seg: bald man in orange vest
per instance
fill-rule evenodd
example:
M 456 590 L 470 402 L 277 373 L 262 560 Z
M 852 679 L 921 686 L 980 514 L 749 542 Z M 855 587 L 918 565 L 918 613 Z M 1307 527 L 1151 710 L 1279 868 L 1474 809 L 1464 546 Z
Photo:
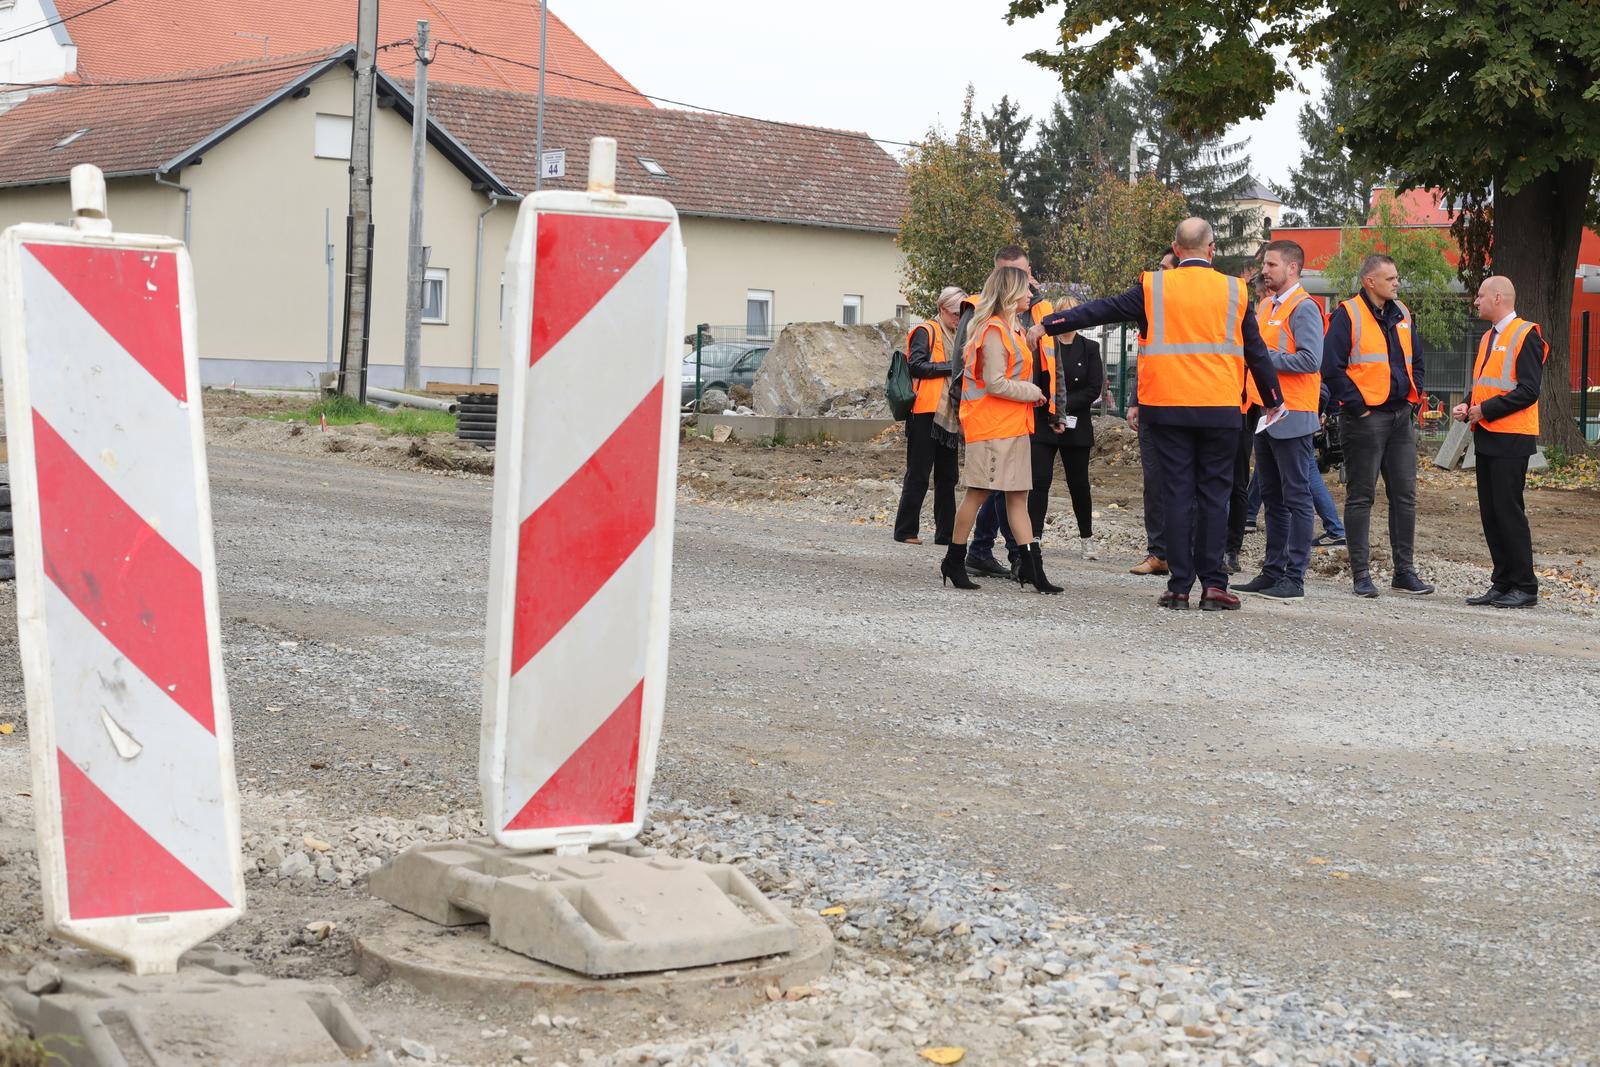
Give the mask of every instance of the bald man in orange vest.
M 1202 610 L 1238 610 L 1241 600 L 1229 590 L 1224 558 L 1228 504 L 1241 425 L 1240 406 L 1249 370 L 1269 415 L 1283 404 L 1278 377 L 1250 306 L 1244 282 L 1212 269 L 1215 243 L 1211 226 L 1204 219 L 1189 218 L 1178 225 L 1172 247 L 1178 266 L 1166 271 L 1143 273 L 1139 284 L 1126 292 L 1046 317 L 1034 331 L 1058 335 L 1098 325 L 1132 321 L 1139 325 L 1138 405 L 1140 422 L 1147 424 L 1161 474 L 1169 581 L 1160 606 L 1185 611 L 1197 576 L 1203 585 Z
M 1473 304 L 1480 318 L 1493 324 L 1478 346 L 1469 398 L 1454 409 L 1454 417 L 1472 426 L 1476 460 L 1475 469 L 1482 526 L 1493 564 L 1491 589 L 1467 600 L 1468 605 L 1502 608 L 1531 608 L 1538 604 L 1538 586 L 1533 564 L 1531 534 L 1524 505 L 1524 489 L 1529 460 L 1537 449 L 1542 375 L 1549 348 L 1537 324 L 1517 316 L 1515 287 L 1507 277 L 1492 276 L 1484 280 Z

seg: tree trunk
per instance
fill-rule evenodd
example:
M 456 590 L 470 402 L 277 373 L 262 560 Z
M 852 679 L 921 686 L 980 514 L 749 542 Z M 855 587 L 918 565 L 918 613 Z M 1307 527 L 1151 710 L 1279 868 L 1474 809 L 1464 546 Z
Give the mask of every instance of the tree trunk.
M 1539 324 L 1550 349 L 1540 401 L 1541 442 L 1575 453 L 1587 445 L 1577 425 L 1571 382 L 1571 311 L 1578 254 L 1594 166 L 1592 161 L 1568 162 L 1512 193 L 1497 192 L 1494 207 L 1493 271 L 1509 278 L 1517 289 L 1517 314 Z

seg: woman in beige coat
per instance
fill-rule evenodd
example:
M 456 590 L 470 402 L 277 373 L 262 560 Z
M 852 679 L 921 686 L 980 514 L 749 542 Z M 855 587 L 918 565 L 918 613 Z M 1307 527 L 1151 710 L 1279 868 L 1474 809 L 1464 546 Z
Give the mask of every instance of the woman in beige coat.
M 967 451 L 962 480 L 968 488 L 956 514 L 952 542 L 941 566 L 942 579 L 962 589 L 977 589 L 965 569 L 966 543 L 982 503 L 991 491 L 1004 492 L 1011 530 L 1023 552 L 1018 567 L 1018 584 L 1031 584 L 1041 593 L 1061 593 L 1044 575 L 1039 545 L 1033 536 L 1027 505 L 1032 483 L 1031 442 L 1036 407 L 1049 402 L 1034 380 L 1033 354 L 1020 328 L 1020 317 L 1032 300 L 1028 275 L 1015 267 L 999 267 L 989 276 L 974 310 L 963 356 L 960 416 Z

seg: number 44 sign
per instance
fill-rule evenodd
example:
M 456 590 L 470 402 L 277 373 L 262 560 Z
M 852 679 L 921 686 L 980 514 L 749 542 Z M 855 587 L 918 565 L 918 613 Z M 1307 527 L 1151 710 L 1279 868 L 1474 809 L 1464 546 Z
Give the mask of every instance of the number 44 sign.
M 564 149 L 555 149 L 542 152 L 541 160 L 541 173 L 544 178 L 560 178 L 566 175 L 566 154 Z

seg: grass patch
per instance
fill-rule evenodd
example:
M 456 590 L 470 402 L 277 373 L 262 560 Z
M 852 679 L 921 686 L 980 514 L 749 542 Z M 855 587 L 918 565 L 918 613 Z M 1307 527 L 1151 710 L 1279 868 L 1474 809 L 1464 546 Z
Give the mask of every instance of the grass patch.
M 456 433 L 457 417 L 447 412 L 401 407 L 391 411 L 368 404 L 361 404 L 346 395 L 330 395 L 303 410 L 271 414 L 268 418 L 277 421 L 305 421 L 317 425 L 324 416 L 329 426 L 366 424 L 375 426 L 392 435 L 421 436 L 435 432 Z

